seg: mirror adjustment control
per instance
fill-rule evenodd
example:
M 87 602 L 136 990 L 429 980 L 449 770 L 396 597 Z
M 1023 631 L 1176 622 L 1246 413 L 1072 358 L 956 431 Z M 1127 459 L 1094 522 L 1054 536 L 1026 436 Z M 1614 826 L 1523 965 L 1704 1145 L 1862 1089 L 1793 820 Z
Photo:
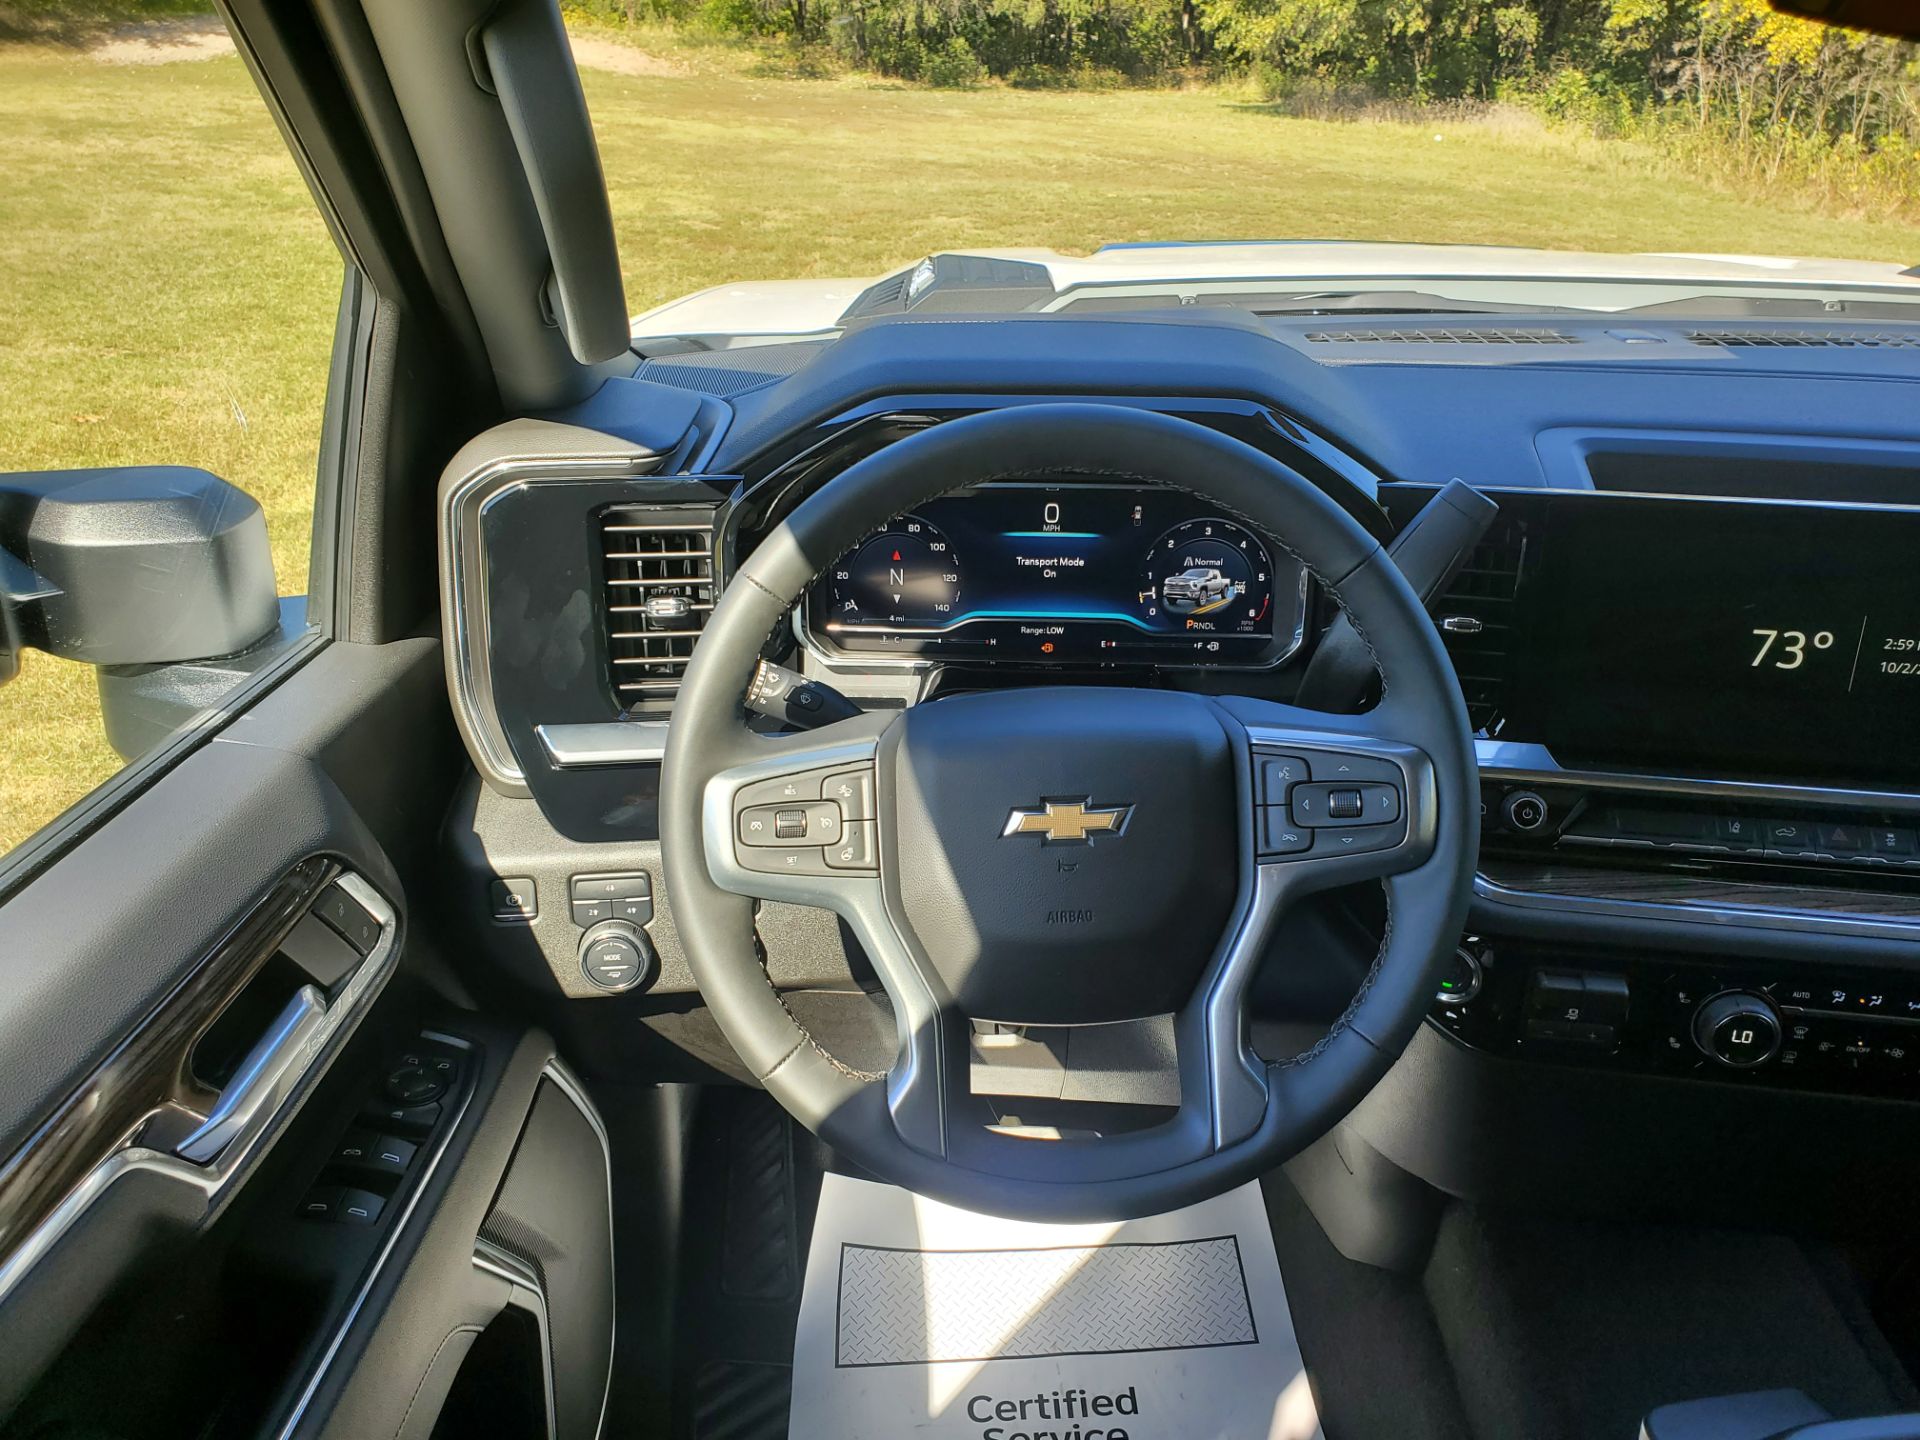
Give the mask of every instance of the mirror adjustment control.
M 387 1077 L 384 1088 L 388 1098 L 399 1105 L 412 1106 L 438 1100 L 446 1090 L 446 1077 L 429 1070 L 424 1063 L 405 1061 Z
M 658 959 L 648 938 L 639 927 L 627 921 L 611 920 L 595 925 L 582 936 L 579 954 L 583 973 L 590 982 L 601 989 L 617 992 L 631 990 L 650 983 L 658 973 Z

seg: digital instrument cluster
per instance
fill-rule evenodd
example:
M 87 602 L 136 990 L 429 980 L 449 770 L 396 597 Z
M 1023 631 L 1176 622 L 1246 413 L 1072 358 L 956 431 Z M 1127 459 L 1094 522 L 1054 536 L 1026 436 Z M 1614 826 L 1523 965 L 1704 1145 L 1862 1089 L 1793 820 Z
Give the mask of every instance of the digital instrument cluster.
M 1243 526 L 1212 514 L 1193 495 L 1157 486 L 1007 480 L 942 497 L 872 532 L 825 571 L 808 595 L 807 622 L 814 642 L 831 653 L 1010 660 L 1252 665 L 1274 664 L 1297 647 L 1304 627 L 1306 578 L 1303 567 Z

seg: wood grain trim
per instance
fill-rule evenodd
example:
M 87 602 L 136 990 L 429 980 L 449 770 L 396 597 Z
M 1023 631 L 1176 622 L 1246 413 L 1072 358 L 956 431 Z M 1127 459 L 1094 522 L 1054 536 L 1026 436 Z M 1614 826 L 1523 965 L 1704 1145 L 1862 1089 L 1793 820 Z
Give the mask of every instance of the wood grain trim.
M 1700 875 L 1587 866 L 1526 863 L 1482 857 L 1481 874 L 1506 889 L 1535 894 L 1752 913 L 1757 920 L 1770 913 L 1791 912 L 1920 924 L 1920 894 L 1777 882 L 1740 881 Z
M 278 880 L 263 901 L 205 955 L 0 1167 L 0 1260 L 11 1255 L 88 1175 L 127 1143 L 157 1112 L 180 1101 L 191 1053 L 205 1031 L 261 968 L 340 867 L 324 857 L 310 857 Z

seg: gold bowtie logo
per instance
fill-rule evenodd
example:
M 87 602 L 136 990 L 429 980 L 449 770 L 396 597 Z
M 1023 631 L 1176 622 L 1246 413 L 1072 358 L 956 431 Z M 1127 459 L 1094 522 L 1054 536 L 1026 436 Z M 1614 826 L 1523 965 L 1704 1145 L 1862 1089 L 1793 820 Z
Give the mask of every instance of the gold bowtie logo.
M 1090 843 L 1094 834 L 1121 835 L 1133 808 L 1129 805 L 1089 807 L 1087 796 L 1072 800 L 1047 800 L 1037 809 L 1016 808 L 1010 812 L 1002 833 L 1003 837 L 1026 834 L 1041 834 L 1044 843 Z

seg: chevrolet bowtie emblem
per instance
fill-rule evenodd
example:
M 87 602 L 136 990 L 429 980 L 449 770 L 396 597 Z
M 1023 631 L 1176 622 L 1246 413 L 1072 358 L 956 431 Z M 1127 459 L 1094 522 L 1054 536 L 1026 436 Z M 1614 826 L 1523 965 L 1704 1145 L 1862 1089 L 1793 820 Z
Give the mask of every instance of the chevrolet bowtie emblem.
M 1134 807 L 1127 805 L 1093 807 L 1083 798 L 1070 800 L 1047 800 L 1037 809 L 1016 808 L 1011 811 L 1002 832 L 1003 837 L 1027 834 L 1041 835 L 1044 843 L 1090 843 L 1094 834 L 1121 835 Z

